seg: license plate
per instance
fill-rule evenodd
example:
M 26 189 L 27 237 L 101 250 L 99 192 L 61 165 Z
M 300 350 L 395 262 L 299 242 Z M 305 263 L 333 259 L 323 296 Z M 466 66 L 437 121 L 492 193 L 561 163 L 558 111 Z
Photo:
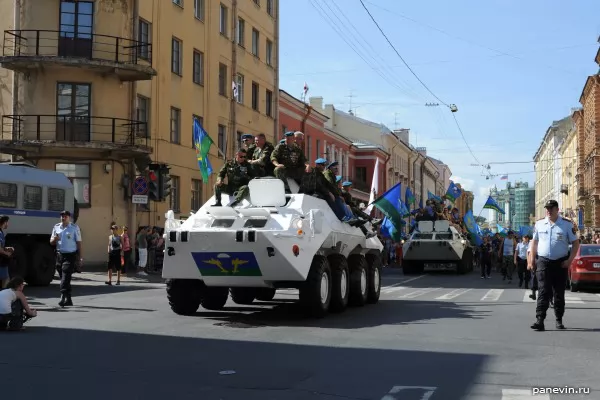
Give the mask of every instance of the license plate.
M 593 266 L 595 268 L 600 268 L 600 263 L 594 263 Z

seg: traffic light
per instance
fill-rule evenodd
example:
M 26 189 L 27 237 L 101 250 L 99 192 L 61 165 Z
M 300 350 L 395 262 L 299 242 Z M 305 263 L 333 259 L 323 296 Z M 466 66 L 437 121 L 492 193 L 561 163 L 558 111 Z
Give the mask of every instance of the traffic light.
M 171 193 L 171 177 L 169 173 L 170 169 L 167 165 L 161 165 L 159 171 L 159 188 L 160 198 L 163 202 Z
M 148 178 L 148 196 L 149 200 L 156 201 L 160 201 L 160 178 L 159 180 L 160 175 L 157 174 L 158 170 L 158 166 L 154 164 L 149 165 Z

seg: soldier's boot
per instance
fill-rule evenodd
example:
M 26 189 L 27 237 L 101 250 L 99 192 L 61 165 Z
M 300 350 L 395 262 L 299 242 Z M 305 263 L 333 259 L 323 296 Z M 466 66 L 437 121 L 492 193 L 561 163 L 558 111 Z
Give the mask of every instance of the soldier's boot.
M 222 207 L 222 205 L 220 197 L 219 197 L 216 202 L 211 206 L 215 207 Z
M 65 308 L 67 306 L 73 306 L 73 304 L 72 299 L 70 294 L 67 294 L 66 296 L 66 300 L 64 304 Z
M 60 307 L 64 307 L 67 301 L 67 298 L 65 294 L 61 294 L 61 298 L 58 304 Z
M 536 291 L 534 290 L 532 290 L 532 292 L 529 296 L 530 299 L 535 300 L 536 300 Z
M 535 323 L 531 325 L 531 329 L 538 331 L 543 331 L 545 330 L 544 321 L 543 319 L 539 318 L 538 317 Z
M 563 326 L 562 318 L 557 318 L 556 321 L 556 329 L 558 329 L 562 330 L 566 329 L 564 325 Z
M 381 224 L 383 220 L 381 219 L 372 218 L 370 221 L 372 226 L 375 227 L 376 227 Z

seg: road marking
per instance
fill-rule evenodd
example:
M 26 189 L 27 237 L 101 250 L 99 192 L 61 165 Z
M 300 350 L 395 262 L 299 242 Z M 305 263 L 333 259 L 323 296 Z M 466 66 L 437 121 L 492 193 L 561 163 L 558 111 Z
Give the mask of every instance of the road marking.
M 584 300 L 583 302 L 580 297 L 577 297 L 569 295 L 565 295 L 565 303 L 568 304 L 584 304 Z M 523 302 L 529 303 L 533 303 L 538 301 L 533 299 L 529 298 L 530 293 L 529 291 L 525 291 L 523 299 Z
M 490 289 L 481 299 L 481 301 L 498 301 L 498 300 L 504 291 L 504 289 Z
M 421 389 L 423 392 L 420 398 L 415 397 L 410 400 L 429 400 L 434 393 L 437 389 L 437 387 L 413 386 L 395 386 L 380 400 L 395 400 L 406 399 L 406 394 L 397 396 L 399 397 L 393 396 L 404 390 L 416 390 Z
M 424 288 L 422 289 L 416 290 L 416 291 L 401 295 L 396 298 L 400 299 L 410 299 L 429 293 L 439 289 L 441 288 Z
M 426 276 L 425 274 L 416 277 L 405 280 L 392 285 L 388 286 L 388 288 L 395 287 L 402 285 L 403 283 L 407 283 L 424 277 Z
M 472 289 L 456 289 L 444 295 L 437 297 L 436 300 L 448 300 L 453 299 L 471 290 Z
M 403 290 L 409 288 L 407 287 L 387 287 L 383 289 L 382 290 L 381 292 L 385 294 L 389 294 L 398 291 Z
M 550 395 L 546 394 L 538 394 L 534 395 L 530 389 L 502 389 L 502 400 L 550 400 Z

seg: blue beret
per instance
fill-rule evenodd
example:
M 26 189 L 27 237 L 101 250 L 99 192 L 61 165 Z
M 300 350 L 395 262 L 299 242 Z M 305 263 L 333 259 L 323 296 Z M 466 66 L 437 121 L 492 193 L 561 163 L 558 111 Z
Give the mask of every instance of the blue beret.
M 285 143 L 285 139 L 282 139 L 278 142 L 281 144 Z
M 290 137 L 294 136 L 294 132 L 290 131 L 286 132 L 285 132 L 284 136 L 286 137 Z
M 327 169 L 331 168 L 335 166 L 339 165 L 338 161 L 335 161 L 331 163 L 327 166 Z
M 352 182 L 348 181 L 344 182 L 342 184 L 343 187 L 351 186 L 352 184 Z
M 247 139 L 252 139 L 254 136 L 250 134 L 243 134 L 241 137 L 242 140 Z
M 342 176 L 336 176 L 336 183 L 338 183 L 342 180 Z
M 327 160 L 323 158 L 318 158 L 320 159 L 315 160 L 315 164 L 326 164 L 327 162 Z

